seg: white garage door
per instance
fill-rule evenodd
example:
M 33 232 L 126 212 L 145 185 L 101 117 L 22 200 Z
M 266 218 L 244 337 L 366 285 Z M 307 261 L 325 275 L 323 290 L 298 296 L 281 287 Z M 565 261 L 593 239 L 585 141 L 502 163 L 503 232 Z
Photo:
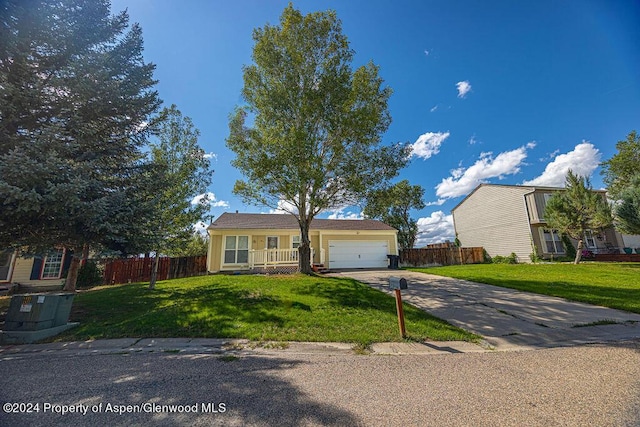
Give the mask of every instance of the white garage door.
M 387 253 L 388 255 L 388 242 L 384 241 L 347 241 L 329 240 L 329 269 L 354 268 L 385 268 L 388 264 Z

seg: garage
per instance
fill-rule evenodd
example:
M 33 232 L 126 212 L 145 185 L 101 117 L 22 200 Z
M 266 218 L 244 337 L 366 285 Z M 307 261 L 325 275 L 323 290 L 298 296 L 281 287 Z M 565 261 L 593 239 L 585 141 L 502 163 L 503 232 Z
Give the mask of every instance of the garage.
M 387 255 L 389 254 L 387 241 L 363 241 L 341 240 L 329 240 L 329 269 L 356 268 L 386 268 L 388 264 L 388 260 Z

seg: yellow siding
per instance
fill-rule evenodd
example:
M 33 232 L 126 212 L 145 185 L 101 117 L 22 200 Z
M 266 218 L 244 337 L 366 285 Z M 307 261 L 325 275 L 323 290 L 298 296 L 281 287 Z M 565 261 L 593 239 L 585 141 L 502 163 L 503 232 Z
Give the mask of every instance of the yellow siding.
M 11 280 L 12 283 L 16 283 L 26 285 L 49 287 L 60 286 L 61 288 L 64 284 L 65 280 L 64 278 L 39 280 L 31 280 L 30 278 L 33 265 L 33 258 L 16 258 Z
M 223 249 L 226 236 L 249 236 L 249 250 L 266 249 L 267 236 L 279 236 L 279 249 L 286 249 L 291 248 L 291 237 L 300 234 L 295 230 L 273 230 L 251 229 L 242 229 L 240 230 L 223 230 L 210 231 L 211 235 L 208 257 L 208 271 L 215 272 L 241 269 L 243 266 L 233 265 L 223 265 Z M 388 241 L 390 254 L 397 254 L 396 231 L 328 231 L 310 230 L 311 247 L 315 250 L 314 262 L 319 264 L 321 255 L 320 250 L 321 242 L 325 252 L 325 263 L 328 258 L 328 240 L 343 240 Z

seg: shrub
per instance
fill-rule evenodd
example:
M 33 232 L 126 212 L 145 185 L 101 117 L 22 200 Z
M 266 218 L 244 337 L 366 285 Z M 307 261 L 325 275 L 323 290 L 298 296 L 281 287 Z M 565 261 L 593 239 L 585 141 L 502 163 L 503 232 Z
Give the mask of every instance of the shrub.
M 81 266 L 78 272 L 77 285 L 78 288 L 85 288 L 99 285 L 103 284 L 103 273 L 97 263 L 91 260 L 87 260 L 83 266 Z
M 501 256 L 499 255 L 492 257 L 492 263 L 499 264 L 517 264 L 517 256 L 516 254 L 512 252 L 509 256 Z
M 587 249 L 583 249 L 582 252 L 582 256 L 581 254 L 582 259 L 591 259 L 595 258 L 594 253 L 591 251 Z

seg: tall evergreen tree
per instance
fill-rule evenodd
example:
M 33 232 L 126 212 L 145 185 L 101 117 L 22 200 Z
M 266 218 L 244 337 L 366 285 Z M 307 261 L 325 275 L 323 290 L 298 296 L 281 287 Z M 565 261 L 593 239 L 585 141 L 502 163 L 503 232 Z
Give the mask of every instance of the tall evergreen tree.
M 243 106 L 237 108 L 230 118 L 230 133 L 226 144 L 237 156 L 232 164 L 242 172 L 246 179 L 235 182 L 234 192 L 246 201 L 274 208 L 285 208 L 297 218 L 300 227 L 299 268 L 303 273 L 311 273 L 309 227 L 312 220 L 321 211 L 359 202 L 367 192 L 384 184 L 408 161 L 409 148 L 402 144 L 387 146 L 381 144 L 381 138 L 391 121 L 387 105 L 391 90 L 384 86 L 377 66 L 371 63 L 352 71 L 351 64 L 354 54 L 342 32 L 341 24 L 333 11 L 302 14 L 289 5 L 282 14 L 279 26 L 267 25 L 254 31 L 253 64 L 244 68 Z
M 58 245 L 75 251 L 65 289 L 74 290 L 80 253 L 91 247 L 110 245 L 125 247 L 137 220 L 148 213 L 149 204 L 137 199 L 149 173 L 141 148 L 147 137 L 146 124 L 160 105 L 153 77 L 154 65 L 143 61 L 143 43 L 141 29 L 137 24 L 129 26 L 127 12 L 110 15 L 108 0 L 8 0 L 0 3 L 0 200 L 4 201 L 0 214 L 0 247 L 13 247 L 29 253 L 41 252 Z
M 548 201 L 545 208 L 544 216 L 549 227 L 567 235 L 578 241 L 574 263 L 578 264 L 581 258 L 585 231 L 590 230 L 602 230 L 613 225 L 613 220 L 610 207 L 602 193 L 593 191 L 589 179 L 580 177 L 569 170 L 566 179 L 566 189 L 555 193 Z

